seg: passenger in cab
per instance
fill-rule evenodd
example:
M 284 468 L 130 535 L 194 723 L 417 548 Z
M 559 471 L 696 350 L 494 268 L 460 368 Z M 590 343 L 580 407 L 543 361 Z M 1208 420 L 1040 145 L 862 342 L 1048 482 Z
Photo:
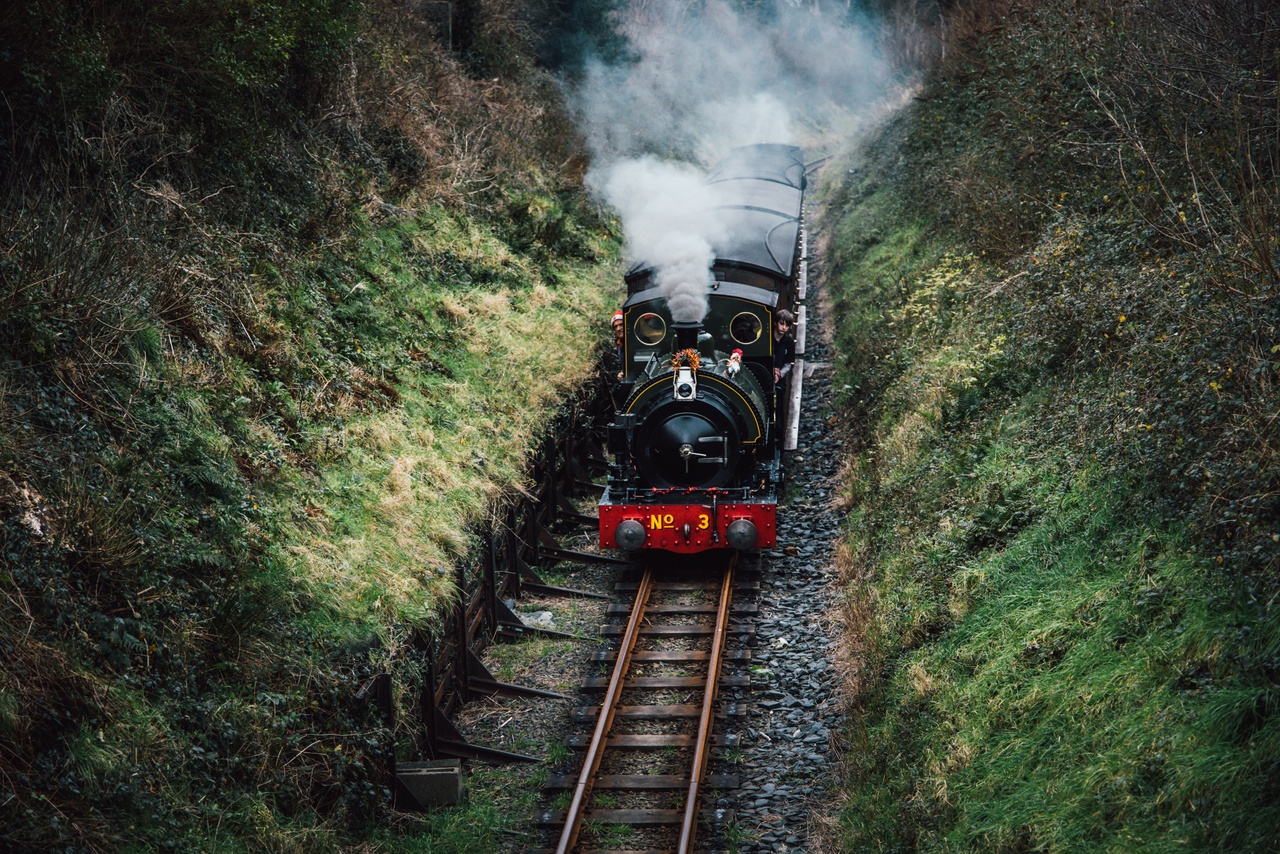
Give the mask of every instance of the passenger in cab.
M 775 323 L 773 332 L 774 372 L 774 382 L 779 384 L 784 374 L 788 372 L 795 356 L 795 340 L 791 331 L 796 317 L 789 311 L 784 309 L 775 314 Z

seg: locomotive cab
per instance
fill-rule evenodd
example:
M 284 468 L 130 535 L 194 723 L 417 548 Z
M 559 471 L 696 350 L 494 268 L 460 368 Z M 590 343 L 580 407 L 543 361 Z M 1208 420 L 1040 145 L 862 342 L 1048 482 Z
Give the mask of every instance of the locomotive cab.
M 698 348 L 709 347 L 724 360 L 735 350 L 741 350 L 741 363 L 750 370 L 763 389 L 772 390 L 773 340 L 769 332 L 779 299 L 774 292 L 730 282 L 716 282 L 712 287 L 708 313 L 702 323 L 702 335 L 709 344 L 699 343 Z M 624 334 L 622 352 L 622 385 L 617 398 L 623 401 L 652 362 L 667 357 L 679 347 L 665 302 L 656 289 L 648 289 L 635 294 L 624 303 Z M 771 402 L 766 417 L 773 417 Z

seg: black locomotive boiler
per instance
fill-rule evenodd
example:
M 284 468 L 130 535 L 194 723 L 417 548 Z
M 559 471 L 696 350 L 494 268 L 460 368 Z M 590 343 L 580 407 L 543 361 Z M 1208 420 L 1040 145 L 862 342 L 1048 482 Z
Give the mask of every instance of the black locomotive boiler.
M 783 401 L 774 380 L 774 316 L 784 308 L 795 313 L 803 293 L 803 205 L 805 170 L 800 148 L 769 143 L 735 149 L 706 175 L 722 202 L 714 212 L 730 236 L 712 247 L 716 256 L 706 285 L 708 309 L 701 322 L 675 322 L 657 285 L 654 266 L 640 259 L 626 275 L 627 298 L 623 306 L 622 374 L 614 393 L 617 409 L 609 430 L 610 475 L 599 505 L 600 546 L 627 550 L 656 549 L 685 553 L 727 548 L 742 550 L 776 545 L 776 507 L 782 480 Z

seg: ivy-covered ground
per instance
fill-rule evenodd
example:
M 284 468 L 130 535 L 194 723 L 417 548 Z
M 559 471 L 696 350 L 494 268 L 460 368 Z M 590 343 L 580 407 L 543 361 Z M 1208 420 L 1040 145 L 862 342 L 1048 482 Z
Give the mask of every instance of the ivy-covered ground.
M 1280 221 L 1276 12 L 1251 3 L 981 2 L 951 13 L 937 38 L 945 44 L 908 110 L 828 173 L 828 252 L 845 398 L 856 450 L 848 465 L 846 575 L 853 704 L 837 847 L 850 851 L 1271 851 L 1280 846 L 1280 515 L 1280 278 L 1274 254 Z

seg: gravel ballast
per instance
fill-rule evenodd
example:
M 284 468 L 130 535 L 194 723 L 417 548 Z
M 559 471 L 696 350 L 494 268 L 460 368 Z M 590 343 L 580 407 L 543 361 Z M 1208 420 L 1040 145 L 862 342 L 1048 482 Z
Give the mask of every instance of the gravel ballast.
M 812 812 L 827 808 L 837 778 L 832 736 L 840 731 L 843 709 L 833 658 L 836 641 L 831 615 L 836 606 L 834 548 L 839 535 L 840 514 L 833 506 L 842 445 L 832 423 L 831 371 L 820 312 L 810 309 L 799 447 L 788 455 L 785 500 L 779 508 L 779 548 L 765 553 L 762 565 L 751 690 L 729 691 L 723 696 L 750 703 L 752 713 L 734 724 L 741 733 L 741 760 L 730 767 L 741 778 L 739 789 L 724 794 L 717 805 L 735 810 L 737 825 L 731 834 L 739 852 L 793 852 L 814 850 L 810 836 Z

